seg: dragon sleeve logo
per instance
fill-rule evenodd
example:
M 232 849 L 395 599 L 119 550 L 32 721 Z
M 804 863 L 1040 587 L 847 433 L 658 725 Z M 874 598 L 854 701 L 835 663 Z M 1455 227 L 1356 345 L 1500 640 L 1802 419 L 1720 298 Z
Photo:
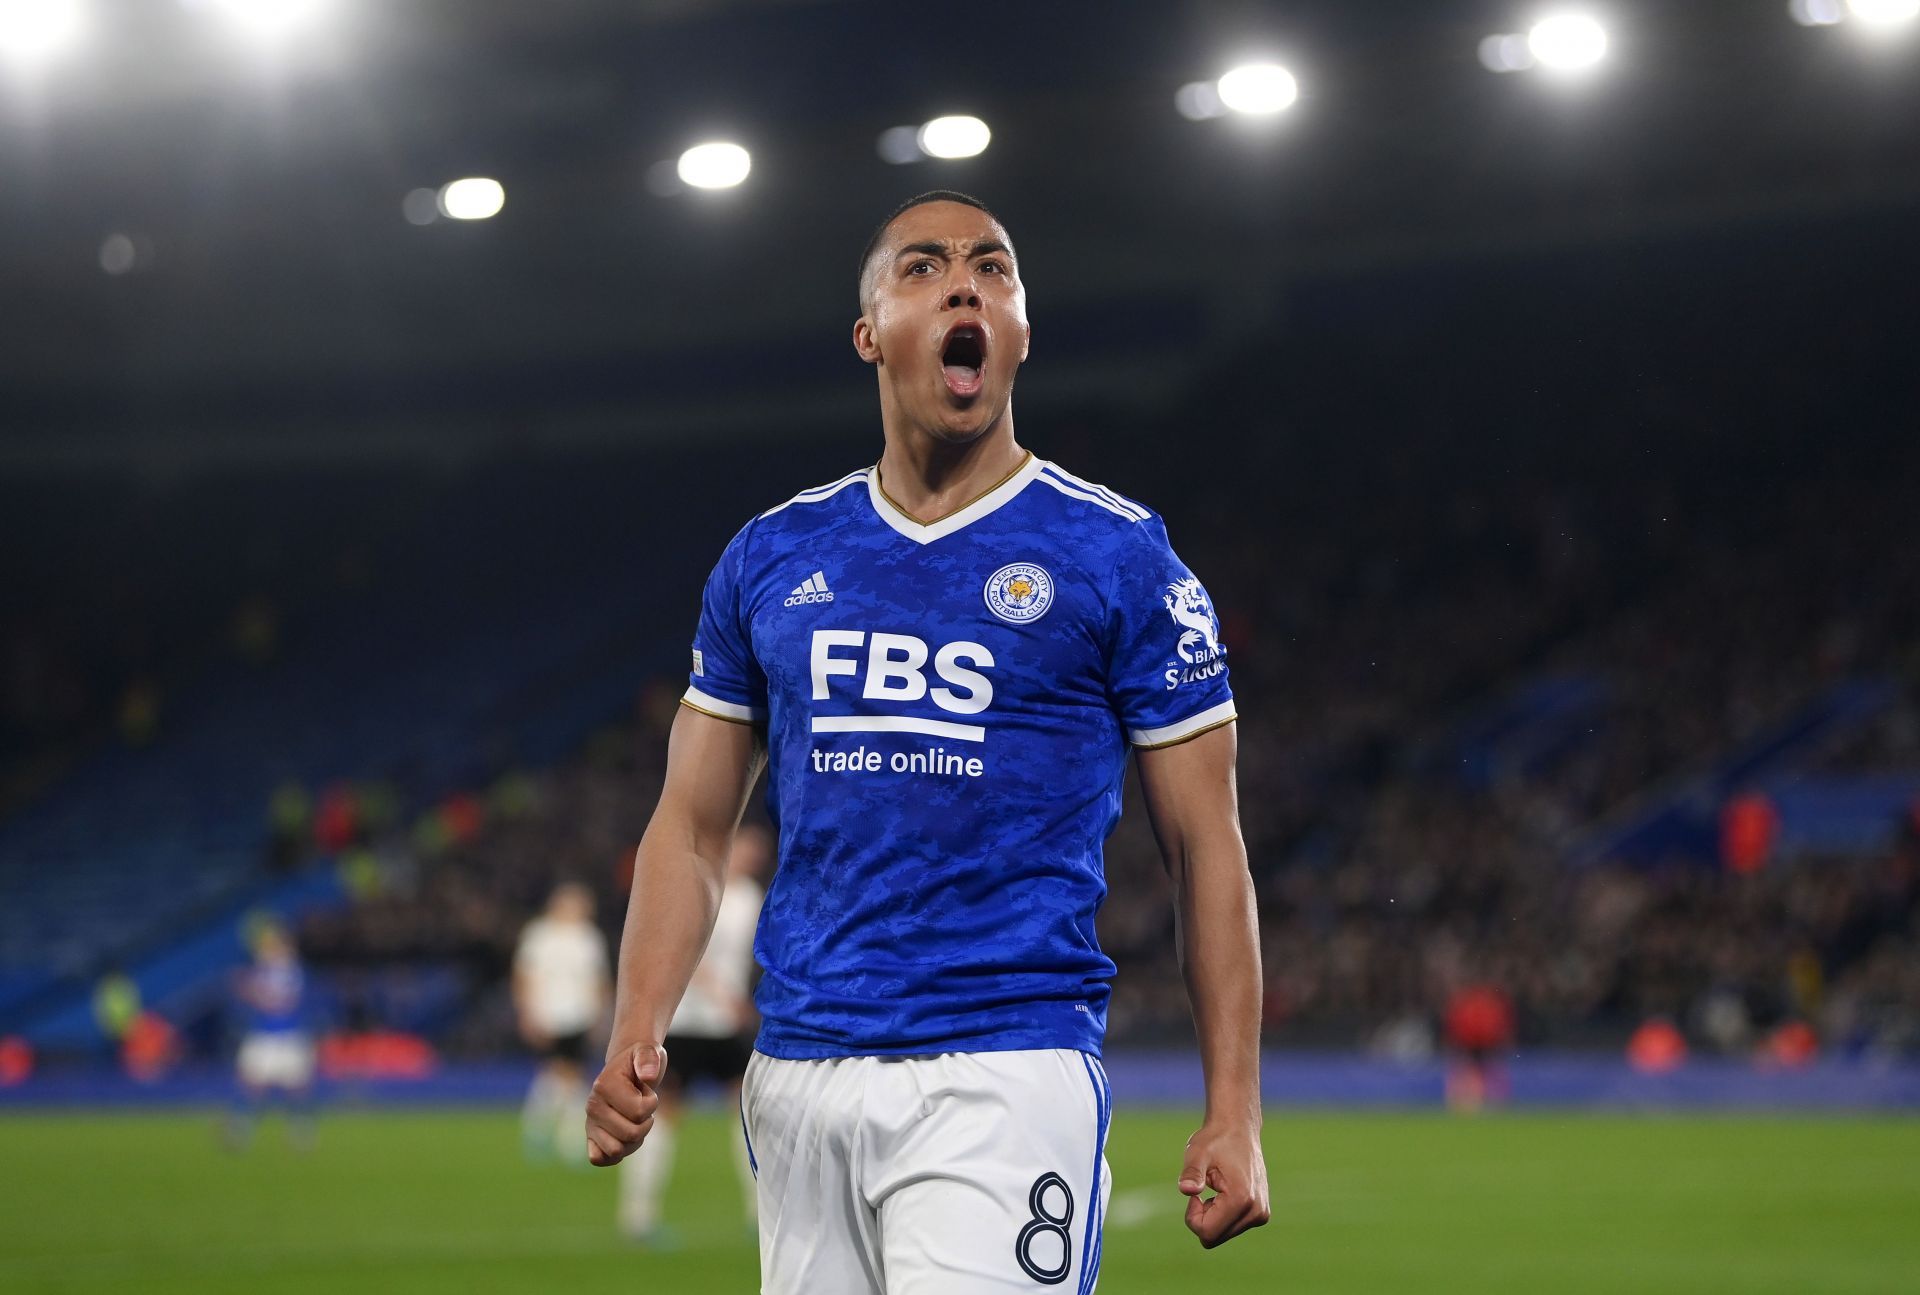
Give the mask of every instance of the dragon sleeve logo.
M 1175 646 L 1180 659 L 1187 663 L 1183 668 L 1168 668 L 1164 673 L 1167 688 L 1171 690 L 1183 684 L 1213 677 L 1225 669 L 1225 650 L 1219 645 L 1218 622 L 1211 601 L 1197 578 L 1189 576 L 1166 586 L 1163 601 L 1171 618 L 1183 629 Z
M 1210 660 L 1219 653 L 1217 620 L 1209 599 L 1197 578 L 1189 577 L 1169 585 L 1163 600 L 1173 620 L 1185 628 L 1178 641 L 1177 649 L 1182 659 L 1190 663 Z

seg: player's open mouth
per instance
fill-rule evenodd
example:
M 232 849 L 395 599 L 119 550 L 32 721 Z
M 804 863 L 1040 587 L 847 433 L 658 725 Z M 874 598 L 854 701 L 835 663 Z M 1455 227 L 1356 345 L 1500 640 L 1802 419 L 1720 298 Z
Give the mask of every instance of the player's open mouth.
M 964 322 L 955 325 L 946 335 L 941 352 L 943 377 L 948 389 L 953 395 L 964 398 L 978 395 L 983 386 L 983 372 L 987 349 L 987 335 L 981 325 L 971 322 Z

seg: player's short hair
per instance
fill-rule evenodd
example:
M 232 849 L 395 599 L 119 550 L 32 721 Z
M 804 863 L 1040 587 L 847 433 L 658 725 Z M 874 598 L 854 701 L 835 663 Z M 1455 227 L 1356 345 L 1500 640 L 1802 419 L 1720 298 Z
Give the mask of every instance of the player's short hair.
M 868 239 L 860 257 L 857 286 L 860 308 L 864 311 L 866 307 L 867 278 L 873 256 L 878 249 L 887 229 L 899 216 L 916 207 L 936 202 L 953 202 L 979 210 L 1004 228 L 1004 223 L 982 200 L 960 191 L 948 189 L 935 189 L 918 194 L 899 204 L 878 223 Z

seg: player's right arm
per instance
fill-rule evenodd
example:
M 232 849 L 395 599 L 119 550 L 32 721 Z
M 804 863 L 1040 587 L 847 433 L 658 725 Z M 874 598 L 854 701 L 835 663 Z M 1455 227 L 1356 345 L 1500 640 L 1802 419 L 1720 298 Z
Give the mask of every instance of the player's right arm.
M 650 1130 L 665 1059 L 663 1041 L 669 1023 L 708 942 L 723 891 L 732 839 L 765 756 L 758 729 L 682 706 L 672 724 L 664 789 L 638 850 L 618 961 L 614 1016 L 606 1064 L 589 1095 L 586 1126 L 591 1164 L 613 1165 L 638 1148 Z

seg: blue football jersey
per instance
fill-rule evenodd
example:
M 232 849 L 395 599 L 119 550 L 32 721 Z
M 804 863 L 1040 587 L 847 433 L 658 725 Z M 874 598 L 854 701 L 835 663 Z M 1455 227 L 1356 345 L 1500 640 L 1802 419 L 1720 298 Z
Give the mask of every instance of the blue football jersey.
M 1119 817 L 1127 749 L 1177 743 L 1235 718 L 1217 617 L 1203 586 L 1171 550 L 1161 518 L 1145 507 L 1030 455 L 1013 475 L 972 503 L 934 524 L 919 524 L 885 496 L 875 468 L 803 492 L 749 522 L 726 548 L 706 587 L 685 704 L 723 719 L 766 726 L 770 810 L 779 834 L 779 862 L 757 930 L 759 1050 L 781 1059 L 1059 1047 L 1099 1053 L 1114 966 L 1097 944 L 1094 918 L 1106 894 L 1102 845 Z
M 297 961 L 257 963 L 241 972 L 245 982 L 244 998 L 249 1030 L 256 1033 L 291 1033 L 303 1029 L 306 988 L 305 972 Z

